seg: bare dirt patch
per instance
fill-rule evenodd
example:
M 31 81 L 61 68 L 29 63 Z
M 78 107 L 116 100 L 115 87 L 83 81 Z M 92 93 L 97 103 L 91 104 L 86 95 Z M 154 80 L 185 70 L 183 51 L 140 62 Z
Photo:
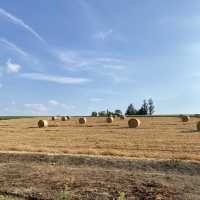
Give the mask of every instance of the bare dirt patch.
M 95 157 L 73 156 L 55 156 L 24 154 L 5 154 L 0 156 L 0 193 L 16 196 L 27 199 L 57 199 L 60 193 L 67 191 L 70 195 L 72 199 L 118 199 L 120 192 L 124 192 L 127 199 L 180 199 L 197 199 L 200 194 L 200 164 L 196 163 L 184 162 L 175 165 L 175 161 L 161 161 L 157 163 L 157 161 L 125 160 L 102 158 L 98 158 L 98 163 Z M 122 164 L 124 162 L 124 168 Z

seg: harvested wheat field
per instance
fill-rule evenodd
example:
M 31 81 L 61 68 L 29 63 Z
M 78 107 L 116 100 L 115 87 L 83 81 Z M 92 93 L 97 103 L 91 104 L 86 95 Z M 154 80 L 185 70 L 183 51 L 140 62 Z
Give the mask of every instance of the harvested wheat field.
M 180 118 L 176 117 L 166 118 L 168 117 L 140 117 L 141 124 L 139 128 L 133 129 L 128 128 L 128 118 L 124 120 L 117 119 L 116 118 L 112 124 L 108 124 L 105 118 L 87 118 L 87 124 L 80 125 L 77 118 L 62 122 L 61 120 L 53 121 L 49 121 L 49 127 L 40 129 L 37 127 L 38 118 L 26 119 L 19 119 L 0 121 L 0 151 L 37 152 L 49 153 L 68 154 L 78 154 L 111 156 L 115 156 L 144 159 L 172 159 L 193 160 L 200 161 L 200 133 L 196 129 L 196 125 L 199 120 L 198 118 L 192 118 L 189 122 L 183 123 Z
M 87 118 L 86 124 L 79 124 L 78 118 L 72 118 L 66 121 L 56 120 L 55 121 L 49 120 L 49 126 L 44 128 L 38 128 L 37 122 L 41 119 L 48 120 L 44 118 L 36 118 L 4 120 L 0 121 L 0 194 L 7 198 L 22 199 L 117 199 L 121 196 L 121 199 L 158 199 L 200 199 L 200 132 L 196 131 L 197 127 L 198 118 L 193 117 L 187 122 L 182 122 L 181 117 L 139 117 L 141 124 L 138 128 L 128 128 L 128 117 L 123 120 L 119 118 L 115 118 L 111 124 L 107 123 L 105 118 Z

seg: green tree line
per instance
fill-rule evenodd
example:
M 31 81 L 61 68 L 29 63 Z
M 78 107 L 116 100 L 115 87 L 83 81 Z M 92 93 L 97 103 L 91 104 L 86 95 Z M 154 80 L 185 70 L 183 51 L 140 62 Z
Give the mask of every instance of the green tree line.
M 153 114 L 155 111 L 155 106 L 153 101 L 151 98 L 147 100 L 143 100 L 142 106 L 138 109 L 131 103 L 126 110 L 125 115 L 153 115 Z M 98 112 L 94 111 L 91 115 L 94 117 L 101 116 L 99 117 L 114 116 L 119 116 L 123 115 L 123 112 L 119 109 L 115 110 L 114 112 L 110 111 L 107 109 L 106 111 L 102 111 Z

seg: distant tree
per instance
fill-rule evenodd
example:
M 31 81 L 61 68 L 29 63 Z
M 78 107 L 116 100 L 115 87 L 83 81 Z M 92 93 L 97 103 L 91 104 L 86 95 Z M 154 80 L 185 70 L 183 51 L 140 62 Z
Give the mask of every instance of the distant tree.
M 122 115 L 122 111 L 118 109 L 116 110 L 115 110 L 114 114 L 118 116 L 121 116 Z
M 108 117 L 114 116 L 114 114 L 111 110 L 110 112 L 107 108 L 106 115 Z
M 107 116 L 109 116 L 110 112 L 107 108 L 106 114 L 107 112 Z
M 106 111 L 100 111 L 102 112 L 98 112 L 98 116 L 103 117 L 107 116 L 107 115 Z
M 137 114 L 137 110 L 134 108 L 133 104 L 130 104 L 127 109 L 125 114 L 128 115 L 133 115 Z
M 138 110 L 137 114 L 140 115 L 147 115 L 149 110 L 149 106 L 146 100 L 144 100 L 142 105 L 140 109 Z
M 148 109 L 149 113 L 148 111 L 149 115 L 151 115 L 155 112 L 155 108 L 153 100 L 150 98 L 148 101 Z
M 98 115 L 98 113 L 94 111 L 95 112 L 92 112 L 91 116 L 93 117 L 97 117 Z
M 113 112 L 109 111 L 108 110 L 107 115 L 108 117 L 112 117 L 113 116 Z

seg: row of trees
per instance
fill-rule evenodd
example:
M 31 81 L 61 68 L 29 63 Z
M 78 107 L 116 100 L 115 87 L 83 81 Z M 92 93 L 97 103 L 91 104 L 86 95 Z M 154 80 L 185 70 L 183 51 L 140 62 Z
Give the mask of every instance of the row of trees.
M 114 115 L 119 116 L 123 114 L 121 110 L 116 110 L 113 112 L 108 110 L 106 111 L 101 111 L 97 113 L 98 112 L 92 112 L 92 116 L 95 117 L 100 116 L 101 117 L 114 116 Z
M 144 100 L 142 105 L 140 109 L 136 109 L 133 104 L 130 104 L 127 109 L 125 115 L 151 115 L 155 112 L 155 108 L 153 100 L 151 98 L 147 100 Z
M 147 100 L 144 100 L 142 105 L 141 108 L 137 109 L 135 107 L 133 104 L 130 104 L 127 109 L 125 113 L 125 115 L 151 115 L 155 112 L 155 108 L 153 100 L 151 98 Z M 112 116 L 114 115 L 119 116 L 123 114 L 121 110 L 119 109 L 118 109 L 113 112 L 109 111 L 110 110 L 97 112 L 92 112 L 92 116 L 95 117 L 99 116 L 101 117 Z

